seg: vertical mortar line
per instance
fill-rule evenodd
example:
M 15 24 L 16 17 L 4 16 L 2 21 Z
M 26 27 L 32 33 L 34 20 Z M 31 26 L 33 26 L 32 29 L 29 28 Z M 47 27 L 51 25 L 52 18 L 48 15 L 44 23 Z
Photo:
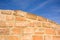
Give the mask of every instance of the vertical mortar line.
M 12 32 L 12 28 L 15 26 L 13 24 L 11 29 L 9 26 L 9 28 L 10 34 L 9 32 L 10 36 Z M 14 17 L 13 13 L 11 13 L 12 19 Z M 14 22 L 14 18 L 12 21 Z
M 7 40 L 7 37 L 5 34 L 6 38 L 3 40 Z
M 57 36 L 55 35 L 51 35 L 51 40 L 53 40 L 53 36 Z
M 51 36 L 51 40 L 52 40 L 53 36 L 54 35 L 49 35 Z
M 45 37 L 43 33 L 43 40 L 45 40 Z
M 12 30 L 14 27 L 15 29 L 16 25 L 16 15 L 11 14 L 14 16 L 14 24 L 13 28 L 11 30 L 12 34 L 13 33 Z M 14 34 L 14 35 L 18 36 L 19 39 L 20 35 L 18 35 Z M 17 14 L 17 12 L 15 11 L 13 12 Z
M 58 34 L 57 30 L 58 31 L 55 27 L 54 29 L 56 33 L 57 36 Z M 51 26 L 56 27 L 54 25 Z
M 21 40 L 23 33 L 21 32 L 21 34 L 19 36 L 19 40 Z M 22 32 L 24 30 L 21 29 Z M 25 17 L 24 15 L 23 17 Z M 19 16 L 20 16 L 20 15 L 19 14 Z
M 6 36 L 6 39 L 5 40 L 7 40 L 7 37 L 9 34 L 8 35 L 5 35 Z M 7 27 L 7 23 L 6 23 L 6 27 L 8 28 L 9 31 L 9 28 Z M 7 15 L 5 16 L 5 19 L 6 19 L 6 17 Z M 7 20 L 4 21 L 7 22 Z M 3 36 L 4 36 L 4 35 Z

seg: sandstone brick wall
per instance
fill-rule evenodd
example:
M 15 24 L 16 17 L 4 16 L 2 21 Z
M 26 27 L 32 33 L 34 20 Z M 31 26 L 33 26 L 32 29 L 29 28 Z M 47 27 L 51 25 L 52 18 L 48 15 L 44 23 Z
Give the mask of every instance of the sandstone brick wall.
M 17 10 L 0 10 L 0 40 L 60 40 L 60 25 L 59 25 L 54 22 L 44 18 L 40 16 L 37 16 L 33 14 L 21 11 Z

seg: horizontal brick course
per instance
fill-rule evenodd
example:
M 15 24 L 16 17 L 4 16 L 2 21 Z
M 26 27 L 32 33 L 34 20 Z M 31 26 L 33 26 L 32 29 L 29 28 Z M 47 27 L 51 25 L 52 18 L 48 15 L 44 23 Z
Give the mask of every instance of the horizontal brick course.
M 33 14 L 27 13 L 26 17 L 30 19 L 32 19 L 36 20 L 37 18 L 37 16 Z
M 33 40 L 43 40 L 43 36 L 33 36 Z
M 0 35 L 8 35 L 9 33 L 9 29 L 7 28 L 3 28 L 1 29 L 0 30 Z
M 17 36 L 7 36 L 7 40 L 19 40 L 19 37 Z
M 17 16 L 15 18 L 16 21 L 25 21 L 27 20 L 23 17 Z
M 37 16 L 37 20 L 39 21 L 43 21 L 47 22 L 47 19 L 43 18 L 44 17 Z
M 60 40 L 60 36 L 53 36 L 52 40 Z
M 49 35 L 56 35 L 56 31 L 53 29 L 45 29 L 45 33 Z
M 0 40 L 7 40 L 6 37 L 8 36 L 3 35 L 2 37 L 0 34 Z

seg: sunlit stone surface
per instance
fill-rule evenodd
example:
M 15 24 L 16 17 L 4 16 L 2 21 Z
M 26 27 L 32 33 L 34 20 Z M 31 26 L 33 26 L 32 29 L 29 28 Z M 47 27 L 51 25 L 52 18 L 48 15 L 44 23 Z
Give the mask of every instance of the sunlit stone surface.
M 29 13 L 18 10 L 0 10 L 0 40 L 60 40 L 60 25 L 59 25 L 52 21 L 47 19 L 40 16 L 39 16 Z

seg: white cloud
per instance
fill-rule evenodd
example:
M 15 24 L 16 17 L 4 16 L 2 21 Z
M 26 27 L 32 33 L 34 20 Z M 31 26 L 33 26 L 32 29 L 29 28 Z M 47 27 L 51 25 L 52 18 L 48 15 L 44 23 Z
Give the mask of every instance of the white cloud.
M 31 11 L 30 12 L 38 10 L 38 9 L 43 7 L 49 2 L 47 1 L 44 2 L 40 4 L 35 8 L 31 9 Z

